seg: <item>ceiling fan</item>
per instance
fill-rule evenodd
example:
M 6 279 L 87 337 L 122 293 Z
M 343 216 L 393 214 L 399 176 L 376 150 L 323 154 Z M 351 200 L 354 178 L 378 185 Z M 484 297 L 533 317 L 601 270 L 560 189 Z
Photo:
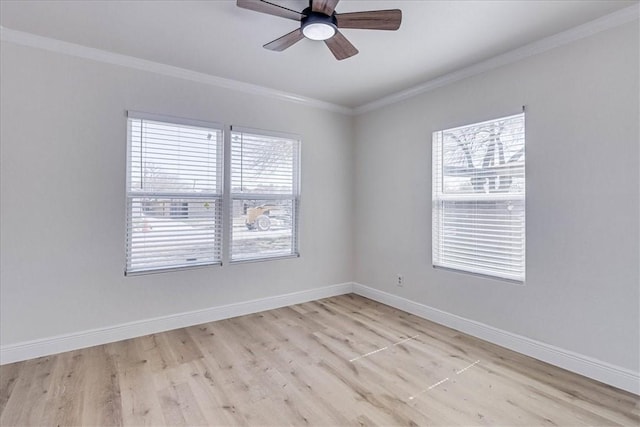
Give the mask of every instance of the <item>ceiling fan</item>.
M 335 57 L 340 61 L 355 55 L 359 52 L 344 36 L 339 30 L 344 28 L 353 29 L 397 30 L 401 25 L 402 14 L 400 9 L 355 12 L 349 13 L 336 13 L 335 8 L 339 0 L 309 0 L 310 5 L 301 12 L 295 11 L 264 0 L 237 0 L 237 6 L 243 8 L 301 22 L 299 28 L 287 34 L 264 45 L 264 48 L 275 51 L 282 51 L 306 37 L 312 40 L 323 40 Z

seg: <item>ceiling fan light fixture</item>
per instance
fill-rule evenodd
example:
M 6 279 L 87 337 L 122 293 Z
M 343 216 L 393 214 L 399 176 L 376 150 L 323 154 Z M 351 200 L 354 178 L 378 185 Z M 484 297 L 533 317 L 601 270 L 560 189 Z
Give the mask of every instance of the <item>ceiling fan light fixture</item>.
M 313 40 L 325 40 L 329 39 L 335 35 L 337 31 L 337 27 L 334 16 L 329 16 L 321 13 L 313 12 L 308 10 L 303 11 L 307 14 L 301 21 L 301 27 L 303 35 L 307 38 Z
M 307 25 L 302 29 L 304 36 L 312 40 L 326 40 L 334 36 L 336 31 L 335 28 L 328 24 L 322 23 L 313 23 Z

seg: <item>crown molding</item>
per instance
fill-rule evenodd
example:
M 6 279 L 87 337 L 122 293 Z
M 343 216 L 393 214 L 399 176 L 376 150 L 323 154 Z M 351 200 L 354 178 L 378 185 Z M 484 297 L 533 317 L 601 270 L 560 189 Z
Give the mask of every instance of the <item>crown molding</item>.
M 502 66 L 510 64 L 607 30 L 638 20 L 640 13 L 640 4 L 637 3 L 597 19 L 526 45 L 489 59 L 444 75 L 410 88 L 357 107 L 353 110 L 355 115 L 366 113 L 416 96 Z
M 597 19 L 486 60 L 441 76 L 413 87 L 362 105 L 352 108 L 265 87 L 211 75 L 182 68 L 115 53 L 15 30 L 0 26 L 0 40 L 59 53 L 182 79 L 259 96 L 263 96 L 347 115 L 359 115 L 382 108 L 459 81 L 521 60 L 622 25 L 638 20 L 640 13 L 640 4 L 637 3 Z
M 348 115 L 353 115 L 353 109 L 343 106 L 295 94 L 257 85 L 216 76 L 187 69 L 102 50 L 7 28 L 0 26 L 0 40 L 12 43 L 100 62 L 158 74 L 205 84 L 217 87 L 294 103 Z

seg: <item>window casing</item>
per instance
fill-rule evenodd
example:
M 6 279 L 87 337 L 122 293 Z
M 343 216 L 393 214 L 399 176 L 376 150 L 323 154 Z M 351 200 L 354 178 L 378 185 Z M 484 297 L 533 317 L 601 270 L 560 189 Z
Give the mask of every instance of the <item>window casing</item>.
M 525 278 L 525 113 L 433 133 L 432 246 L 433 266 L 446 268 L 522 282 Z
M 223 136 L 222 127 L 215 124 L 128 112 L 127 179 L 126 274 L 217 264 L 221 262 L 222 226 L 222 152 Z
M 299 184 L 299 162 L 300 142 L 298 137 L 235 127 L 231 131 L 230 154 L 230 234 L 229 257 L 231 262 L 298 256 L 298 218 L 300 189 Z
M 244 129 L 234 129 L 227 133 L 220 124 L 129 111 L 127 120 L 126 241 L 126 257 L 125 274 L 129 275 L 235 262 L 298 256 L 298 233 L 300 140 L 296 136 Z

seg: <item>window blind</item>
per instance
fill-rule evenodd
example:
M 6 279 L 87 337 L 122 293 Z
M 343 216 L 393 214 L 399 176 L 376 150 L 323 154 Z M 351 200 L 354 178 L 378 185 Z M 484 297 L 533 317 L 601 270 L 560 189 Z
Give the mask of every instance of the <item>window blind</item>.
M 299 157 L 300 143 L 298 138 L 265 134 L 261 132 L 234 128 L 231 133 L 231 234 L 230 257 L 232 261 L 251 260 L 287 256 L 294 256 L 298 255 L 297 238 L 297 224 L 299 205 Z
M 524 282 L 525 273 L 525 113 L 433 133 L 432 252 L 434 266 L 448 268 Z
M 222 199 L 222 128 L 213 124 L 156 117 L 129 112 L 128 121 L 127 182 L 126 274 L 221 263 Z

